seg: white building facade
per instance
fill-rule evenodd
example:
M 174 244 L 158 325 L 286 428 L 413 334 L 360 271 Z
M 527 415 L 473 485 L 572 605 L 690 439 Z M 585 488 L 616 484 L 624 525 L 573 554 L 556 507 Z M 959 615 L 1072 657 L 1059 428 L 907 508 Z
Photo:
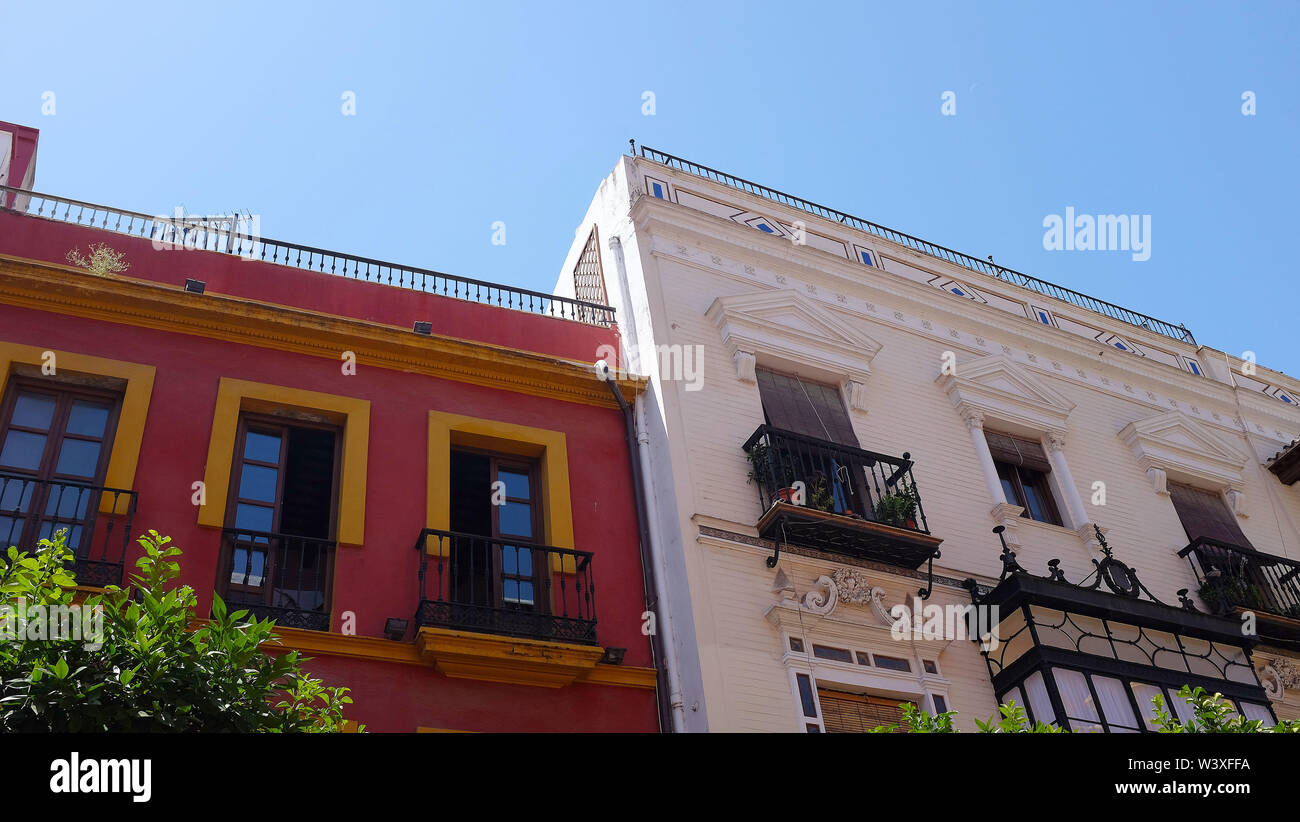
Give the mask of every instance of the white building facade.
M 1300 718 L 1300 532 L 1300 499 L 1289 446 L 1300 434 L 1300 381 L 1198 344 L 1186 330 L 652 150 L 620 161 L 599 187 L 556 284 L 556 292 L 617 308 L 624 350 L 595 354 L 652 380 L 636 411 L 658 595 L 656 629 L 665 632 L 676 729 L 687 731 L 847 732 L 897 720 L 899 702 L 911 701 L 933 711 L 954 710 L 964 730 L 1012 698 L 1038 720 L 1109 733 L 1143 730 L 1151 696 L 1190 682 L 1223 692 L 1251 718 Z M 964 636 L 952 617 L 976 603 L 997 629 L 993 646 Z

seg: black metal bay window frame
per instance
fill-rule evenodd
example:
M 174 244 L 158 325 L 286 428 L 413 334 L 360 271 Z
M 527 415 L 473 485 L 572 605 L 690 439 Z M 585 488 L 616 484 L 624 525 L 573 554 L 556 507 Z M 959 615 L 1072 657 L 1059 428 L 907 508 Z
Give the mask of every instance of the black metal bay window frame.
M 1016 688 L 1027 697 L 1026 681 L 1040 673 L 1055 717 L 1036 716 L 1031 704 L 1022 704 L 1029 719 L 1072 729 L 1079 725 L 1100 726 L 1104 732 L 1114 732 L 1092 677 L 1111 677 L 1123 683 L 1140 732 L 1145 732 L 1154 707 L 1140 704 L 1132 687 L 1135 683 L 1162 689 L 1168 712 L 1178 715 L 1174 694 L 1185 685 L 1224 695 L 1244 716 L 1243 703 L 1265 707 L 1275 722 L 1276 716 L 1250 659 L 1257 638 L 1242 634 L 1239 621 L 1197 611 L 1185 588 L 1179 591 L 1180 606 L 1171 606 L 1156 599 L 1138 579 L 1136 571 L 1116 559 L 1098 530 L 1104 559 L 1094 561 L 1094 573 L 1077 584 L 1067 581 L 1056 560 L 1049 561 L 1049 576 L 1043 577 L 1025 572 L 1003 538 L 1002 575 L 992 590 L 981 589 L 972 578 L 965 581 L 975 605 L 998 608 L 1000 626 L 1017 614 L 1024 620 L 1012 635 L 998 635 L 996 647 L 981 646 L 995 694 L 1001 704 Z M 1084 674 L 1097 720 L 1069 716 L 1054 673 L 1063 669 Z M 1062 629 L 1067 621 L 1078 636 L 1072 649 L 1044 640 L 1044 631 Z M 1148 657 L 1150 665 L 1122 658 L 1119 647 L 1125 645 Z M 1086 641 L 1090 647 L 1110 647 L 1111 657 L 1081 650 Z M 1208 643 L 1208 652 L 1196 653 L 1188 639 Z M 1101 626 L 1102 634 L 1078 623 L 1077 616 Z M 1157 659 L 1179 658 L 1182 669 L 1173 669 Z M 1027 634 L 1028 647 L 1009 661 L 1005 655 L 1013 648 L 1023 648 Z M 1213 667 L 1219 676 L 1193 671 L 1194 659 L 1200 668 Z M 1044 609 L 1061 621 L 1053 624 L 1040 618 Z M 1172 643 L 1153 635 L 1154 631 L 1173 638 Z

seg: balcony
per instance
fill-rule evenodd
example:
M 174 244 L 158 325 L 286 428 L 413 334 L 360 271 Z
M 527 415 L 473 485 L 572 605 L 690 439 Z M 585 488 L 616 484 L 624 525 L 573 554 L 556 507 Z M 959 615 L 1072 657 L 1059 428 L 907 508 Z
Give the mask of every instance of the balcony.
M 1211 539 L 1202 537 L 1180 550 L 1178 555 L 1189 560 L 1200 584 L 1199 595 L 1209 608 L 1222 615 L 1245 611 L 1255 612 L 1259 617 L 1261 634 L 1271 634 L 1288 639 L 1300 639 L 1300 562 Z
M 229 611 L 246 609 L 259 619 L 273 619 L 280 626 L 328 632 L 330 625 L 330 597 L 336 542 L 287 534 L 225 528 L 222 532 L 222 546 L 218 575 L 217 592 L 227 604 Z
M 43 480 L 17 474 L 0 474 L 0 532 L 4 548 L 12 546 L 28 552 L 33 551 L 40 540 L 50 537 L 62 529 L 68 531 L 67 544 L 75 554 L 74 572 L 78 586 L 101 587 L 122 584 L 126 550 L 130 541 L 137 502 L 137 492 L 64 480 Z
M 415 619 L 417 626 L 586 645 L 597 645 L 592 553 L 509 539 L 500 539 L 426 528 L 422 530 L 415 546 L 420 552 L 419 577 L 419 605 Z
M 756 526 L 761 536 L 770 540 L 915 570 L 938 554 L 939 539 L 930 535 L 920 497 L 912 473 L 910 453 L 898 458 L 762 425 L 743 446 L 751 466 L 750 478 L 758 487 L 763 513 Z
M 614 308 L 571 298 L 367 257 L 263 237 L 255 231 L 248 220 L 234 216 L 210 218 L 157 216 L 8 186 L 0 185 L 0 209 L 28 216 L 141 238 L 164 247 L 204 250 L 215 253 L 390 286 L 596 326 L 609 327 L 616 321 Z

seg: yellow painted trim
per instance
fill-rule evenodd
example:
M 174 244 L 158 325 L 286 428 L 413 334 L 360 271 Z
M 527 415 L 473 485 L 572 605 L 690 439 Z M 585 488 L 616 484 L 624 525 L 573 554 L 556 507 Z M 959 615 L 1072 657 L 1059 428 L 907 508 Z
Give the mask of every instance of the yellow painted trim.
M 156 370 L 153 366 L 51 349 L 56 371 L 66 371 L 126 380 L 126 385 L 105 479 L 105 486 L 132 491 Z M 4 392 L 13 363 L 41 366 L 45 363 L 44 354 L 47 349 L 7 342 L 0 342 L 0 397 Z M 130 498 L 123 497 L 118 502 L 119 511 L 113 512 L 113 497 L 106 496 L 101 499 L 100 512 L 124 514 Z
M 570 684 L 596 666 L 604 651 L 600 647 L 517 638 L 444 629 L 424 627 L 419 629 L 416 638 L 416 648 L 447 677 L 557 688 Z
M 317 654 L 395 663 L 422 665 L 429 664 L 420 655 L 414 644 L 373 637 L 368 637 L 277 626 L 274 632 L 279 641 L 266 643 L 265 647 L 272 649 L 284 648 L 298 650 L 309 655 Z
M 214 293 L 190 294 L 181 287 L 121 276 L 101 276 L 67 266 L 0 255 L 0 303 L 278 350 L 289 351 L 339 362 L 340 351 L 354 351 L 359 368 L 374 367 L 432 376 L 526 394 L 608 408 L 618 407 L 608 387 L 595 377 L 592 363 L 442 335 L 427 337 L 413 334 L 411 329 Z M 617 383 L 629 403 L 649 384 L 647 378 L 616 371 Z
M 594 684 L 627 687 L 654 690 L 657 686 L 656 669 L 649 667 L 642 667 L 602 664 L 597 664 L 589 673 L 580 677 L 578 681 Z
M 328 413 L 339 417 L 343 425 L 343 442 L 339 490 L 338 543 L 359 546 L 364 544 L 366 489 L 370 404 L 368 400 L 227 378 L 220 381 L 204 477 L 206 501 L 199 509 L 198 524 L 211 527 L 223 527 L 240 410 L 269 411 L 280 409 L 296 409 Z
M 435 659 L 422 653 L 414 642 L 399 642 L 380 638 L 339 634 L 278 626 L 274 631 L 279 640 L 263 645 L 270 650 L 291 649 L 300 651 L 308 655 L 324 655 L 412 665 L 431 665 L 437 663 Z M 656 673 L 654 668 L 613 665 L 597 663 L 584 673 L 578 674 L 576 681 L 606 686 L 652 689 L 656 688 Z M 492 646 L 532 641 L 486 635 L 464 634 L 485 638 L 485 645 Z M 586 649 L 590 646 L 560 646 Z M 557 643 L 537 643 L 546 647 Z M 198 620 L 195 624 L 201 624 L 207 620 Z
M 503 453 L 540 458 L 541 485 L 544 526 L 543 542 L 549 546 L 574 549 L 574 539 L 566 436 L 563 432 L 438 411 L 430 411 L 428 427 L 428 455 L 426 527 L 450 531 L 450 458 L 453 445 L 476 447 Z M 446 553 L 437 544 L 425 547 L 430 554 Z M 573 557 L 566 557 L 565 571 L 574 572 Z M 552 555 L 553 569 L 559 570 L 560 555 Z

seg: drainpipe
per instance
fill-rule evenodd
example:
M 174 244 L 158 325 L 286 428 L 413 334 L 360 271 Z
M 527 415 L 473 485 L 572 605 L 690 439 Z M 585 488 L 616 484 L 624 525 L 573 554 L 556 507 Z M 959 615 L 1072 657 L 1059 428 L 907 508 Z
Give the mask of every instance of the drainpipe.
M 624 416 L 628 453 L 633 475 L 636 514 L 639 531 L 639 548 L 645 593 L 646 609 L 654 615 L 654 631 L 651 637 L 656 673 L 656 690 L 660 731 L 666 733 L 680 731 L 680 721 L 678 713 L 681 709 L 680 689 L 675 686 L 676 665 L 669 666 L 663 639 L 664 631 L 670 625 L 666 615 L 659 608 L 661 590 L 651 554 L 652 543 L 646 507 L 645 484 L 642 472 L 642 459 L 648 451 L 648 435 L 639 434 L 632 407 L 628 404 L 606 362 L 602 360 L 595 364 L 598 375 L 607 383 Z

